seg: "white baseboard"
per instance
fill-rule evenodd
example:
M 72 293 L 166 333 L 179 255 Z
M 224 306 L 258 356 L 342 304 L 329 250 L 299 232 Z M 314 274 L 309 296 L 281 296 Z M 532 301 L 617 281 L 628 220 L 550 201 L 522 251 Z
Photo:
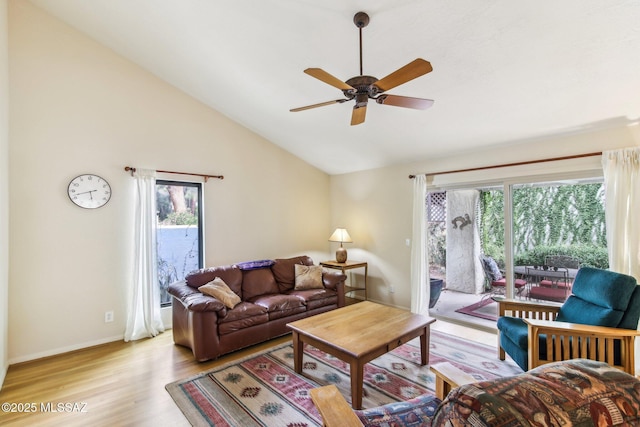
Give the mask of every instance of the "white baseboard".
M 53 349 L 42 352 L 26 355 L 10 359 L 9 361 L 9 365 L 25 362 L 42 358 L 56 355 L 99 345 L 121 340 L 124 340 L 124 334 L 116 336 L 105 338 L 99 340 L 76 344 L 70 346 Z
M 8 365 L 30 361 L 82 349 L 111 342 L 124 340 L 124 334 L 97 340 L 54 349 L 41 352 L 13 358 L 8 361 Z M 171 307 L 161 309 L 161 317 L 166 331 L 171 330 L 172 326 L 172 318 Z M 6 368 L 4 373 L 6 376 L 6 370 L 9 368 Z M 0 378 L 5 379 L 2 375 Z

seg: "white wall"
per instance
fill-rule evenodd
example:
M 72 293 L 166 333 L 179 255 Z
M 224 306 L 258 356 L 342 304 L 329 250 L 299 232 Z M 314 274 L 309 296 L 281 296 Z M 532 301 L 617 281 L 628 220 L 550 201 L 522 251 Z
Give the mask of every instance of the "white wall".
M 527 142 L 510 146 L 497 146 L 486 151 L 466 153 L 447 158 L 437 158 L 415 163 L 331 177 L 331 215 L 333 224 L 339 224 L 347 228 L 354 242 L 348 245 L 350 258 L 369 262 L 370 299 L 406 308 L 410 308 L 410 247 L 406 246 L 405 240 L 411 237 L 412 205 L 412 180 L 408 179 L 409 174 L 428 173 L 572 155 L 625 147 L 640 146 L 639 126 L 635 124 L 586 133 Z M 544 171 L 557 172 L 567 168 L 566 163 L 551 162 L 530 167 L 538 174 Z M 572 162 L 592 171 L 594 163 L 599 165 L 599 156 L 586 161 Z M 489 179 L 494 175 L 498 176 L 498 170 L 475 173 L 483 179 Z M 396 289 L 394 293 L 389 293 L 390 285 Z
M 224 181 L 210 180 L 205 186 L 206 266 L 250 260 L 308 254 L 318 261 L 328 256 L 330 225 L 328 176 L 122 58 L 25 1 L 9 1 L 10 155 L 10 250 L 11 254 L 8 359 L 12 363 L 121 338 L 125 327 L 125 309 L 132 265 L 133 179 L 122 169 L 127 166 L 225 175 Z M 65 193 L 70 180 L 81 173 L 96 173 L 111 182 L 113 197 L 104 208 L 86 211 L 72 204 Z M 115 310 L 115 323 L 104 323 L 104 311 Z M 0 278 L 0 292 L 6 293 L 6 286 Z M 7 196 L 0 186 L 0 198 Z
M 7 4 L 6 0 L 0 0 L 0 385 L 3 381 L 8 367 L 8 281 L 9 253 L 8 249 L 9 235 L 9 225 L 8 212 L 9 194 L 8 181 L 9 177 L 8 148 L 8 77 Z

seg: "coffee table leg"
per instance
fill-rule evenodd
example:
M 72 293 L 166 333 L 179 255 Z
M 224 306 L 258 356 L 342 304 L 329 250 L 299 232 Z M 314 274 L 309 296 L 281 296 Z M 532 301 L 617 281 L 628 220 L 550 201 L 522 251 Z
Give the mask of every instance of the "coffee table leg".
M 364 365 L 360 361 L 356 360 L 350 363 L 351 388 L 352 400 L 352 409 L 362 409 L 363 385 L 363 375 Z
M 294 368 L 295 372 L 299 374 L 302 373 L 303 348 L 303 342 L 299 338 L 299 333 L 293 330 L 292 336 L 294 355 Z
M 428 324 L 424 329 L 422 335 L 420 335 L 421 352 L 421 365 L 425 365 L 429 364 L 429 358 L 430 336 L 430 328 Z

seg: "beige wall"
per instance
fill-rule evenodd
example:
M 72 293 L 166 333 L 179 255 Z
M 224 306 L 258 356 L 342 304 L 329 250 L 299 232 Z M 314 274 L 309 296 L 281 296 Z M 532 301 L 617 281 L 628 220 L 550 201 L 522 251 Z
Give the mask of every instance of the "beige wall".
M 409 174 L 443 171 L 564 156 L 632 146 L 640 146 L 639 125 L 627 125 L 621 125 L 610 129 L 529 142 L 510 146 L 502 146 L 481 152 L 465 153 L 448 158 L 440 158 L 409 164 L 331 177 L 331 192 L 332 222 L 348 228 L 354 243 L 347 245 L 350 258 L 369 262 L 370 299 L 406 308 L 410 307 L 410 250 L 405 241 L 411 237 L 412 205 L 412 180 L 408 179 Z M 553 162 L 537 165 L 528 172 L 538 174 L 545 172 L 556 173 L 568 169 L 567 162 Z M 586 161 L 573 162 L 585 169 L 592 169 L 599 166 L 599 156 Z M 477 173 L 475 178 L 488 179 L 499 174 L 498 170 Z M 395 293 L 390 293 L 390 286 L 395 287 Z
M 9 178 L 8 167 L 8 79 L 7 4 L 6 0 L 0 0 L 0 384 L 2 384 L 8 365 L 8 279 L 9 253 L 8 249 L 9 233 L 8 215 L 9 211 L 8 203 L 9 199 L 8 178 Z
M 122 169 L 127 165 L 147 168 L 224 174 L 224 181 L 212 180 L 205 184 L 206 266 L 250 260 L 308 254 L 318 261 L 328 256 L 330 227 L 328 176 L 179 91 L 25 1 L 9 1 L 10 143 L 10 251 L 11 255 L 8 359 L 11 363 L 121 338 L 125 327 L 125 309 L 132 265 L 133 179 Z M 110 181 L 114 195 L 105 207 L 86 211 L 72 204 L 65 193 L 70 180 L 81 173 L 95 173 Z M 115 310 L 115 323 L 104 323 L 104 311 Z M 6 292 L 6 282 L 0 278 L 0 291 Z M 0 186 L 0 198 L 7 196 Z

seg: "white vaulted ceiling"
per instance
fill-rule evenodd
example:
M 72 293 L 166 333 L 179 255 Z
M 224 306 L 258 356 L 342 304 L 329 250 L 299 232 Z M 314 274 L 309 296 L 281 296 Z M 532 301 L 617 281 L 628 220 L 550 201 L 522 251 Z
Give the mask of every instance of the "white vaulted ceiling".
M 629 123 L 640 118 L 640 2 L 636 0 L 448 0 L 31 0 L 33 3 L 173 85 L 327 173 L 336 174 L 435 157 L 553 135 Z M 369 103 L 365 124 L 350 127 L 352 101 L 295 113 L 288 109 L 340 98 L 341 91 L 303 73 L 306 68 L 319 67 L 344 81 L 359 74 L 358 31 L 353 22 L 355 12 L 367 11 L 372 21 L 363 31 L 364 73 L 381 78 L 418 57 L 431 61 L 433 72 L 389 91 L 393 94 L 433 99 L 434 107 L 421 111 Z

